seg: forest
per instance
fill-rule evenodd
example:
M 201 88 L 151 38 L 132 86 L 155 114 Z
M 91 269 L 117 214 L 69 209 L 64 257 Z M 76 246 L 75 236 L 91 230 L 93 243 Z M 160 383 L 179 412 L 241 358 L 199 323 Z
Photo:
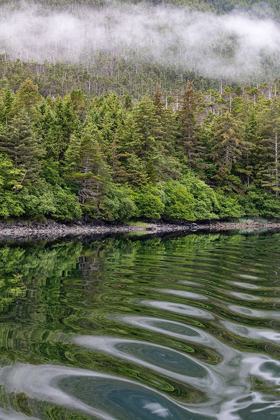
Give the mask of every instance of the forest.
M 45 220 L 51 218 L 59 221 L 100 220 L 107 222 L 137 220 L 175 220 L 202 221 L 246 216 L 253 217 L 278 218 L 280 210 L 279 194 L 280 188 L 280 95 L 279 68 L 267 55 L 261 56 L 261 73 L 252 71 L 247 78 L 214 77 L 186 67 L 167 64 L 160 60 L 149 60 L 135 52 L 133 57 L 106 50 L 93 52 L 84 61 L 34 60 L 15 58 L 3 49 L 0 59 L 0 219 Z M 266 13 L 279 13 L 280 7 L 275 0 L 267 1 L 265 8 L 260 1 L 174 0 L 174 4 L 192 9 L 223 14 L 239 7 L 243 10 L 262 10 Z M 103 3 L 86 0 L 42 0 L 35 2 L 53 10 L 86 6 L 102 7 Z M 233 37 L 230 45 L 218 51 L 235 70 L 233 45 L 240 49 L 239 42 Z M 17 2 L 0 1 L 2 5 L 17 8 Z M 2 46 L 10 40 L 2 35 Z M 59 47 L 63 52 L 66 47 L 63 43 Z
M 1 193 L 0 214 L 1 218 L 18 218 L 70 220 L 90 219 L 109 221 L 127 221 L 131 219 L 166 220 L 185 220 L 192 221 L 247 216 L 277 217 L 280 211 L 279 194 L 280 188 L 279 141 L 280 99 L 278 83 L 261 85 L 257 88 L 224 87 L 222 92 L 211 89 L 205 91 L 195 90 L 191 81 L 187 83 L 184 91 L 169 104 L 157 85 L 153 97 L 144 96 L 138 101 L 127 95 L 121 95 L 111 92 L 89 98 L 82 90 L 74 89 L 69 94 L 43 97 L 34 83 L 27 78 L 15 92 L 8 87 L 0 89 L 0 151 L 1 155 L 0 178 Z

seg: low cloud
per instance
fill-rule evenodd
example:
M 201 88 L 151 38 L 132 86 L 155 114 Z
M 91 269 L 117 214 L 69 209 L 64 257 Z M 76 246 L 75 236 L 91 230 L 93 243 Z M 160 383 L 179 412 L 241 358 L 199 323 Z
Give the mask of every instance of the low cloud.
M 224 15 L 216 15 L 212 13 L 192 12 L 178 7 L 164 6 L 133 5 L 113 3 L 95 9 L 74 7 L 71 11 L 59 11 L 24 3 L 16 10 L 8 6 L 0 6 L 0 54 L 6 54 L 14 59 L 42 62 L 46 60 L 51 62 L 64 61 L 75 63 L 87 63 L 93 60 L 94 54 L 104 52 L 129 59 L 151 60 L 158 63 L 196 72 L 205 76 L 217 78 L 227 78 L 238 81 L 254 77 L 268 76 L 275 77 L 280 73 L 280 24 L 271 17 L 259 17 L 260 14 L 236 12 Z

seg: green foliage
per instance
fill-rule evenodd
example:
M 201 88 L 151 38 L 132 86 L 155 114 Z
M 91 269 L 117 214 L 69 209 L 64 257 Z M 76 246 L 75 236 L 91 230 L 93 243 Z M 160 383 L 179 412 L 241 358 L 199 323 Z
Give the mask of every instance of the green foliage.
M 21 183 L 23 179 L 24 175 L 24 171 L 21 169 L 15 168 L 13 163 L 11 159 L 10 159 L 4 154 L 0 154 L 0 163 L 1 161 L 0 170 L 0 190 L 3 191 L 5 190 L 14 191 L 20 190 L 22 186 Z
M 110 221 L 115 220 L 119 220 L 123 221 L 127 219 L 134 217 L 137 213 L 137 209 L 136 204 L 134 198 L 134 194 L 129 186 L 124 186 L 116 185 L 109 188 L 104 195 L 103 199 L 99 205 L 99 209 L 100 215 L 104 220 L 108 220 Z
M 41 183 L 35 188 L 22 188 L 19 192 L 7 191 L 3 192 L 0 196 L 0 217 L 6 218 L 11 217 L 25 216 L 37 218 L 43 216 L 48 216 L 61 219 L 80 219 L 82 215 L 81 207 L 77 200 L 77 197 L 67 189 L 59 186 L 52 186 L 45 183 Z
M 186 186 L 182 184 L 178 181 L 171 181 L 164 186 L 164 192 L 165 196 L 164 201 L 165 207 L 164 212 L 164 216 L 170 218 L 175 219 L 179 219 L 191 221 L 195 221 L 195 216 L 194 212 L 195 208 L 195 200 L 193 195 L 189 191 Z
M 23 204 L 19 198 L 13 192 L 9 191 L 6 191 L 1 193 L 0 198 L 0 217 L 7 219 L 7 218 L 17 216 L 15 217 L 21 216 L 25 214 L 25 212 Z
M 76 219 L 80 219 L 82 216 L 82 211 L 81 206 L 77 199 L 76 195 L 72 193 L 68 188 L 62 188 L 58 185 L 51 187 L 52 195 L 53 193 L 54 210 L 50 214 L 50 216 L 61 219 L 69 219 L 67 220 Z
M 222 218 L 229 218 L 240 217 L 246 214 L 243 210 L 238 201 L 237 197 L 226 196 L 222 191 L 218 191 L 217 194 L 216 194 L 219 206 L 219 217 Z
M 40 102 L 41 98 L 38 92 L 38 86 L 34 84 L 33 83 L 30 79 L 27 79 L 27 80 L 23 82 L 17 92 L 17 93 L 15 97 L 15 105 L 16 109 L 20 110 L 25 109 L 25 111 L 29 111 L 34 107 Z
M 259 188 L 252 186 L 249 190 L 247 196 L 241 196 L 239 199 L 240 204 L 242 207 L 244 214 L 254 217 L 262 216 L 263 217 L 275 217 L 279 218 L 280 214 L 280 203 L 279 199 L 274 196 L 269 192 Z
M 164 211 L 165 206 L 160 197 L 160 192 L 158 188 L 151 185 L 147 185 L 135 193 L 135 202 L 138 210 L 136 214 L 139 217 L 143 217 L 155 220 L 160 219 Z
M 0 279 L 0 312 L 2 313 L 7 311 L 9 307 L 10 304 L 17 299 L 22 298 L 24 298 L 26 293 L 26 288 L 25 288 L 21 278 L 20 274 L 14 274 L 14 275 L 8 278 Z
M 23 170 L 15 168 L 11 160 L 5 154 L 0 154 L 0 217 L 7 218 L 11 216 L 19 216 L 24 214 L 24 210 L 21 205 L 16 193 L 21 190 L 22 186 L 21 184 L 24 176 Z
M 17 197 L 22 206 L 24 210 L 24 214 L 29 217 L 34 217 L 51 214 L 55 211 L 55 207 L 54 198 L 52 193 L 45 184 L 41 184 L 40 187 L 32 189 L 24 188 L 17 194 Z
M 183 185 L 185 185 L 193 196 L 195 200 L 194 216 L 196 220 L 208 220 L 217 219 L 220 208 L 218 200 L 216 195 L 213 189 L 212 189 L 204 182 L 198 179 L 193 173 L 189 172 L 182 180 Z
M 145 97 L 135 103 L 126 96 L 119 96 L 114 93 L 106 93 L 91 100 L 77 87 L 68 95 L 44 99 L 34 83 L 30 80 L 23 81 L 15 92 L 8 88 L 6 79 L 4 88 L 0 92 L 0 218 L 25 217 L 33 218 L 50 217 L 63 220 L 77 220 L 85 216 L 108 221 L 142 218 L 157 220 L 161 218 L 188 220 L 210 220 L 223 217 L 238 217 L 242 215 L 279 217 L 280 124 L 279 113 L 280 106 L 279 83 L 275 82 L 273 99 L 270 86 L 264 85 L 256 88 L 226 87 L 218 93 L 212 89 L 205 93 L 195 91 L 192 84 L 188 83 L 183 95 L 178 97 L 178 106 L 169 107 L 158 85 L 153 98 Z

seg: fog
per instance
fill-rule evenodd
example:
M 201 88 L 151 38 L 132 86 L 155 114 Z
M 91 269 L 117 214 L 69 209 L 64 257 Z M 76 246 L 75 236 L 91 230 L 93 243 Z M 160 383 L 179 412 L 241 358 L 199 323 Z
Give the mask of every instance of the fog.
M 271 17 L 260 17 L 251 13 L 241 11 L 219 16 L 211 13 L 191 12 L 178 7 L 166 6 L 154 7 L 142 4 L 134 5 L 111 3 L 97 9 L 85 8 L 73 8 L 67 11 L 53 11 L 48 8 L 23 3 L 15 10 L 8 6 L 0 6 L 0 53 L 5 54 L 14 59 L 29 60 L 40 62 L 49 61 L 64 61 L 75 63 L 93 61 L 95 53 L 104 52 L 131 60 L 135 59 L 148 60 L 182 69 L 195 71 L 205 76 L 238 80 L 273 73 L 274 68 L 280 65 L 280 24 Z

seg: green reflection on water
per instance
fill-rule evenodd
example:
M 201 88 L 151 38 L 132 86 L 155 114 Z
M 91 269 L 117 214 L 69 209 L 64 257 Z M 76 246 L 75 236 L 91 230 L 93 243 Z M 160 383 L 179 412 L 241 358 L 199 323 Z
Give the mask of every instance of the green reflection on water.
M 110 374 L 154 390 L 185 407 L 162 408 L 162 413 L 176 412 L 177 418 L 188 418 L 184 409 L 190 408 L 196 417 L 196 405 L 209 404 L 209 418 L 215 418 L 227 397 L 221 398 L 216 379 L 221 377 L 222 388 L 236 388 L 242 372 L 237 366 L 251 354 L 279 360 L 280 328 L 279 258 L 280 252 L 280 235 L 194 235 L 153 238 L 124 237 L 93 239 L 90 243 L 82 242 L 3 244 L 0 248 L 0 292 L 1 323 L 0 328 L 0 358 L 2 366 L 11 366 L 17 363 L 36 365 L 49 363 L 66 367 Z M 14 392 L 0 376 L 1 392 L 1 407 L 8 412 L 14 410 L 23 416 L 52 419 L 96 418 L 80 408 L 62 406 L 57 402 L 37 398 L 22 391 Z M 265 359 L 259 373 L 248 373 L 244 383 L 249 392 L 278 397 L 275 381 L 279 376 L 279 366 Z M 107 349 L 80 345 L 74 338 L 86 336 L 117 338 L 124 349 L 120 355 Z M 127 420 L 146 417 L 137 406 L 128 416 Z M 130 345 L 122 345 L 124 339 L 134 343 L 136 356 L 128 350 Z M 70 392 L 82 401 L 77 391 L 83 382 L 77 379 L 77 387 Z M 204 375 L 210 382 L 211 374 L 215 384 L 210 394 Z M 188 379 L 188 372 L 193 366 L 193 377 L 199 376 L 197 383 Z M 210 403 L 215 400 L 215 386 L 219 397 L 214 410 Z M 250 408 L 240 408 L 239 416 L 250 413 Z M 198 419 L 208 419 L 206 412 L 200 412 Z M 135 395 L 146 395 L 144 391 L 137 388 Z M 117 413 L 115 418 L 125 418 L 124 414 Z M 107 387 L 111 389 L 111 380 L 106 379 Z M 115 390 L 111 392 L 115 399 L 119 392 Z M 271 377 L 257 378 L 268 373 Z M 152 409 L 160 403 L 152 402 Z M 194 362 L 203 363 L 203 368 Z M 110 414 L 114 415 L 113 405 Z

